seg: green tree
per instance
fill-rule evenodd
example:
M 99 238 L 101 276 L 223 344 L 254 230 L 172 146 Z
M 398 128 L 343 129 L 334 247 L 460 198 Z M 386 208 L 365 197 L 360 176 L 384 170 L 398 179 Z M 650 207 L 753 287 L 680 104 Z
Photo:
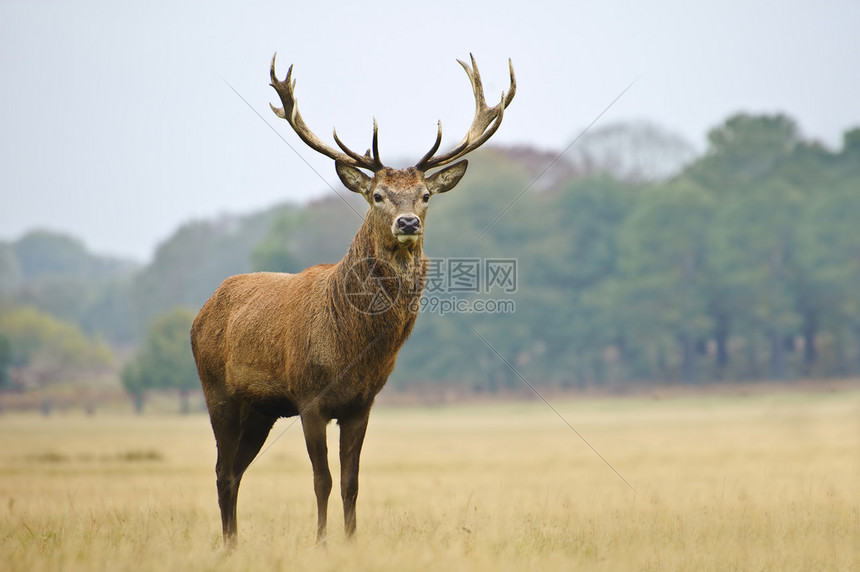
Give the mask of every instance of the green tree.
M 0 290 L 15 307 L 30 306 L 59 320 L 74 323 L 90 335 L 98 334 L 113 342 L 130 342 L 131 321 L 128 291 L 126 280 L 135 272 L 137 265 L 131 261 L 95 255 L 89 252 L 82 242 L 73 237 L 48 231 L 32 231 L 10 244 L 0 244 Z M 105 298 L 118 291 L 125 300 L 107 309 Z M 120 308 L 120 312 L 106 311 Z
M 707 193 L 690 181 L 681 181 L 648 190 L 620 229 L 619 240 L 619 275 L 621 281 L 616 288 L 614 306 L 623 308 L 622 327 L 626 335 L 619 350 L 623 354 L 631 346 L 645 346 L 653 363 L 659 363 L 665 340 L 672 340 L 676 343 L 680 360 L 680 376 L 686 383 L 699 379 L 698 352 L 711 327 L 704 295 L 704 268 L 706 253 L 706 233 L 712 216 L 713 202 Z
M 19 263 L 14 250 L 11 245 L 4 243 L 0 243 L 0 293 L 10 293 L 15 291 L 20 285 L 22 277 Z
M 530 224 L 532 237 L 523 236 L 518 257 L 523 290 L 520 307 L 524 313 L 529 311 L 531 337 L 545 345 L 546 350 L 540 361 L 547 367 L 540 375 L 551 378 L 559 378 L 563 386 L 573 381 L 580 386 L 603 383 L 608 373 L 604 357 L 605 348 L 620 343 L 621 333 L 610 312 L 611 308 L 601 305 L 599 293 L 617 271 L 619 228 L 635 205 L 636 187 L 605 176 L 570 181 L 546 201 L 533 201 L 532 208 L 520 214 L 520 224 Z M 523 315 L 518 308 L 518 319 Z
M 776 179 L 751 186 L 744 196 L 725 204 L 718 214 L 716 228 L 711 234 L 710 283 L 712 290 L 719 292 L 721 309 L 746 340 L 748 355 L 746 377 L 757 377 L 756 356 L 756 339 L 764 339 L 767 348 L 768 375 L 776 379 L 787 376 L 786 349 L 792 347 L 790 341 L 798 331 L 802 318 L 797 312 L 797 281 L 799 273 L 796 257 L 798 223 L 802 205 L 802 197 L 797 190 Z
M 150 328 L 143 348 L 135 360 L 126 366 L 122 375 L 124 385 L 134 399 L 136 408 L 142 407 L 143 394 L 149 389 L 173 389 L 179 391 L 181 412 L 186 414 L 189 410 L 189 392 L 199 387 L 199 383 L 190 345 L 190 327 L 195 315 L 192 311 L 180 307 L 162 314 L 155 320 Z
M 111 351 L 103 342 L 91 339 L 74 324 L 64 322 L 30 307 L 24 307 L 11 310 L 0 315 L 0 334 L 8 340 L 10 354 L 8 363 L 20 373 L 19 377 L 25 387 L 37 387 L 79 378 L 94 370 L 103 370 L 111 366 L 113 359 Z
M 122 383 L 127 393 L 131 396 L 135 412 L 139 415 L 143 413 L 146 395 L 147 391 L 158 388 L 154 380 L 146 376 L 148 372 L 142 365 L 140 359 L 127 363 L 123 368 L 120 375 Z
M 336 262 L 345 254 L 353 237 L 362 221 L 362 217 L 367 208 L 362 198 L 358 204 L 354 196 L 349 196 L 349 203 L 358 215 L 351 211 L 349 207 L 337 198 L 331 198 L 316 204 L 309 205 L 303 209 L 285 209 L 270 227 L 268 232 L 250 254 L 254 270 L 285 272 L 295 273 L 315 264 Z
M 798 228 L 798 311 L 805 317 L 803 332 L 805 340 L 804 363 L 806 375 L 813 374 L 812 367 L 818 359 L 814 336 L 821 330 L 829 332 L 835 346 L 834 363 L 820 366 L 818 373 L 823 374 L 847 375 L 860 373 L 860 357 L 853 368 L 846 363 L 850 337 L 860 348 L 860 297 L 857 286 L 860 282 L 860 235 L 857 231 L 856 213 L 860 211 L 860 185 L 846 183 L 843 188 L 837 188 L 817 196 L 802 212 Z
M 251 253 L 280 213 L 295 207 L 281 205 L 260 213 L 242 217 L 234 216 L 211 221 L 196 221 L 185 224 L 157 248 L 153 261 L 136 275 L 129 285 L 130 311 L 137 340 L 146 337 L 146 330 L 155 318 L 177 306 L 200 307 L 223 280 L 232 275 L 252 271 Z
M 10 378 L 9 373 L 9 369 L 11 365 L 12 354 L 11 351 L 11 344 L 8 338 L 4 335 L 0 334 L 0 392 L 8 386 Z
M 43 274 L 58 275 L 83 274 L 89 269 L 91 260 L 86 248 L 82 242 L 71 236 L 45 231 L 32 231 L 15 242 L 13 246 L 24 278 L 29 279 Z
M 765 179 L 790 160 L 801 139 L 796 123 L 784 114 L 768 115 L 751 115 L 742 113 L 729 117 L 725 122 L 708 133 L 708 148 L 704 156 L 685 171 L 686 175 L 713 192 L 741 191 L 751 183 Z

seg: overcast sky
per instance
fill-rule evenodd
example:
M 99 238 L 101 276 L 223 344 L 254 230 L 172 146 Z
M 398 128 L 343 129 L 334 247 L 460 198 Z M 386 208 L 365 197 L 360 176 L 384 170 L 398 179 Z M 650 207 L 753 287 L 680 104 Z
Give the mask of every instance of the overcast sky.
M 158 0 L 131 6 L 121 2 L 30 2 L 3 0 L 0 11 L 0 239 L 13 239 L 32 228 L 47 228 L 77 234 L 96 252 L 150 259 L 155 246 L 184 222 L 225 213 L 249 212 L 285 200 L 304 200 L 321 194 L 337 181 L 332 162 L 304 147 L 286 123 L 268 110 L 278 97 L 268 83 L 268 65 L 276 50 L 280 77 L 293 62 L 298 103 L 308 125 L 327 142 L 335 125 L 346 144 L 363 151 L 369 145 L 373 115 L 378 119 L 383 161 L 414 162 L 433 144 L 436 120 L 442 118 L 447 145 L 463 136 L 472 118 L 473 100 L 466 76 L 455 60 L 475 53 L 491 104 L 507 86 L 506 58 L 513 59 L 519 90 L 494 141 L 561 150 L 635 79 L 635 84 L 599 121 L 651 120 L 690 139 L 701 150 L 706 131 L 736 111 L 785 112 L 797 120 L 804 134 L 838 148 L 845 128 L 860 125 L 860 4 L 856 0 L 803 2 L 721 1 L 705 5 L 701 2 L 441 1 L 420 3 L 417 9 L 396 1 L 324 2 L 188 3 Z M 312 168 L 268 127 L 273 126 Z

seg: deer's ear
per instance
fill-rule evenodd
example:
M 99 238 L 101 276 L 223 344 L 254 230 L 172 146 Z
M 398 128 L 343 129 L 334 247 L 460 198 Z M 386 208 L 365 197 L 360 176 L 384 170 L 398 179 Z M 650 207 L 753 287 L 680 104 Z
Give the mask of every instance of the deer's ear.
M 343 184 L 350 190 L 363 195 L 367 195 L 371 188 L 372 179 L 357 168 L 345 164 L 339 161 L 335 161 L 336 172 Z
M 456 186 L 464 175 L 468 165 L 468 160 L 464 160 L 445 168 L 426 179 L 428 190 L 434 194 L 447 192 Z

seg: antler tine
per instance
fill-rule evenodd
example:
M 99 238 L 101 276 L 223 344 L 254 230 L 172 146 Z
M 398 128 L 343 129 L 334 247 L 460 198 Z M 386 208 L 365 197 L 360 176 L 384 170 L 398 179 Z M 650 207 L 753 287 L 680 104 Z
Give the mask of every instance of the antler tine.
M 277 52 L 273 56 L 270 71 L 271 85 L 277 92 L 284 107 L 280 108 L 270 105 L 273 111 L 277 116 L 287 121 L 302 141 L 316 151 L 330 158 L 355 167 L 367 169 L 376 172 L 384 167 L 379 160 L 376 123 L 374 119 L 374 156 L 372 159 L 369 152 L 363 156 L 349 149 L 339 140 L 335 131 L 334 138 L 339 147 L 344 151 L 343 153 L 323 143 L 307 126 L 300 114 L 294 92 L 296 82 L 292 78 L 293 65 L 291 65 L 284 81 L 277 80 L 275 67 Z
M 510 104 L 514 97 L 516 93 L 516 88 L 517 88 L 515 75 L 511 59 L 509 57 L 508 61 L 509 65 L 510 83 L 506 98 L 505 99 L 505 108 Z
M 333 129 L 333 137 L 338 146 L 351 158 L 351 162 L 365 162 L 367 158 L 366 155 L 362 155 L 348 148 L 340 139 L 337 134 L 336 129 Z
M 475 100 L 475 114 L 472 124 L 461 142 L 448 152 L 438 157 L 433 157 L 439 146 L 441 139 L 441 121 L 440 123 L 436 141 L 432 149 L 416 164 L 416 168 L 425 171 L 451 162 L 459 158 L 484 144 L 498 129 L 503 118 L 504 110 L 511 102 L 516 92 L 516 81 L 511 60 L 509 59 L 509 67 L 511 84 L 507 93 L 503 91 L 499 103 L 493 107 L 487 107 L 481 77 L 474 56 L 470 53 L 471 66 L 461 60 L 457 60 L 466 72 L 471 84 Z
M 476 102 L 476 115 L 483 109 L 487 107 L 480 75 L 475 59 L 472 53 L 470 53 L 471 67 L 461 60 L 457 60 L 459 64 L 463 67 L 469 78 L 472 86 Z
M 439 120 L 438 125 L 437 134 L 435 142 L 432 148 L 421 158 L 417 164 L 417 168 L 421 169 L 421 166 L 431 159 L 438 149 L 441 143 L 442 135 L 442 127 L 441 120 Z
M 374 161 L 382 168 L 382 164 L 380 158 L 378 144 L 378 127 L 377 122 L 375 116 L 373 119 L 373 137 L 372 141 L 373 157 Z
M 333 132 L 333 137 L 338 146 L 355 161 L 362 163 L 364 165 L 359 165 L 374 171 L 381 170 L 384 166 L 379 158 L 378 139 L 378 127 L 375 117 L 373 123 L 373 136 L 372 145 L 373 153 L 371 156 L 371 149 L 367 150 L 364 155 L 360 155 L 347 147 L 339 138 L 334 128 Z

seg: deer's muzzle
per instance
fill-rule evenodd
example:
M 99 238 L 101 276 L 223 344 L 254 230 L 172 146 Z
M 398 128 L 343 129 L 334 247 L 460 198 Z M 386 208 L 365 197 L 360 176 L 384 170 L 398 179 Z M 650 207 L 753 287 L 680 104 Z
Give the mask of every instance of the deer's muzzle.
M 416 235 L 421 233 L 421 222 L 418 216 L 411 215 L 402 215 L 397 218 L 395 222 L 395 235 Z

